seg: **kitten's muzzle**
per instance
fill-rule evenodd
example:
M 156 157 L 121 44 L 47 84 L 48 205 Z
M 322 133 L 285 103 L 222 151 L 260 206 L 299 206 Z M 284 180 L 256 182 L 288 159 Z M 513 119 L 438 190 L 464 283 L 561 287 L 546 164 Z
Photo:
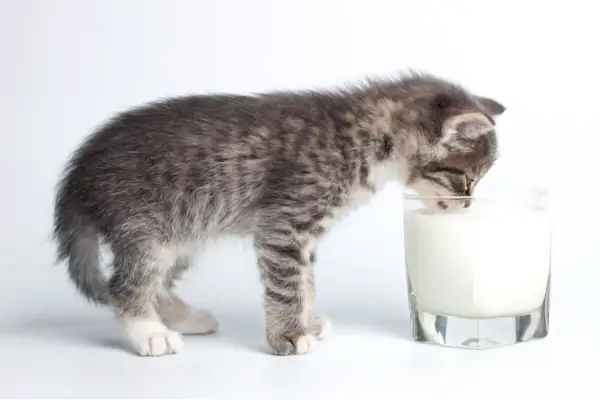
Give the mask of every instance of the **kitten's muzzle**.
M 447 210 L 451 208 L 453 209 L 462 208 L 468 208 L 472 205 L 472 200 L 470 199 L 452 199 L 450 200 L 439 200 L 437 203 L 437 207 L 442 210 Z

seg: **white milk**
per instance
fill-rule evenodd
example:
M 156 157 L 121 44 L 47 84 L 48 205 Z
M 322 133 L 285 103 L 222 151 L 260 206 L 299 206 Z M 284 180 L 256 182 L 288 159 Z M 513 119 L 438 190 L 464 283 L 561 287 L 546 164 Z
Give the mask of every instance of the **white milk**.
M 435 213 L 425 210 L 405 211 L 405 248 L 407 269 L 418 309 L 435 314 L 471 318 L 484 318 L 527 314 L 540 307 L 544 299 L 550 270 L 550 221 L 546 211 L 515 207 L 486 205 L 474 207 L 451 213 Z

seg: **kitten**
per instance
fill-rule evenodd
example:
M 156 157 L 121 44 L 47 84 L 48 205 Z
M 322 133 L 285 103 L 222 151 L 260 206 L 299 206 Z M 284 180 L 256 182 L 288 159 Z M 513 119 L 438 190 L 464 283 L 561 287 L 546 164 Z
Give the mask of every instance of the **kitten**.
M 389 81 L 371 81 L 360 87 L 336 91 L 278 92 L 252 96 L 232 95 L 205 95 L 167 99 L 121 113 L 90 136 L 70 160 L 56 197 L 54 231 L 60 260 L 68 260 L 68 273 L 80 292 L 93 302 L 110 305 L 124 329 L 131 345 L 141 355 L 154 357 L 182 350 L 181 334 L 203 334 L 217 330 L 217 320 L 207 311 L 190 307 L 173 293 L 173 284 L 190 265 L 195 249 L 208 238 L 227 233 L 252 236 L 264 289 L 267 340 L 275 355 L 307 354 L 330 328 L 328 319 L 316 312 L 314 270 L 317 243 L 334 223 L 367 201 L 390 180 L 397 180 L 423 195 L 470 195 L 477 183 L 495 161 L 496 149 L 494 118 L 504 112 L 504 106 L 493 100 L 471 94 L 457 85 L 429 75 L 411 74 Z M 108 244 L 114 256 L 114 273 L 107 281 L 99 268 L 99 241 Z M 448 207 L 443 203 L 433 203 L 430 207 Z

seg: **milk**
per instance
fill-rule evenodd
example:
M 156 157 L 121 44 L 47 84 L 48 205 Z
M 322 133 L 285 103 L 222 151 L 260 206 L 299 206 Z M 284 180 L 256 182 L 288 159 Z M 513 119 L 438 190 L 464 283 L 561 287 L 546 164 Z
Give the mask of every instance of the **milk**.
M 408 276 L 418 309 L 432 314 L 470 318 L 487 318 L 528 314 L 541 306 L 545 296 L 550 270 L 550 226 L 549 217 L 546 210 L 514 206 L 490 205 L 477 205 L 454 212 L 434 212 L 423 209 L 406 211 L 404 215 L 405 235 L 405 251 Z

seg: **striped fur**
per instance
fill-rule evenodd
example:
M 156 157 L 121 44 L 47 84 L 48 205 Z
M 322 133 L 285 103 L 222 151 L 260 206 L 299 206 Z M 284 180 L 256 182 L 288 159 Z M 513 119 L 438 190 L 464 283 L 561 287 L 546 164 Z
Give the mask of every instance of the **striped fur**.
M 168 99 L 128 110 L 116 116 L 93 133 L 73 155 L 59 184 L 55 212 L 55 230 L 59 259 L 67 261 L 69 274 L 79 291 L 91 301 L 110 305 L 125 328 L 128 339 L 139 354 L 156 356 L 180 351 L 182 342 L 177 333 L 205 333 L 217 330 L 217 322 L 208 311 L 192 309 L 172 293 L 173 284 L 189 266 L 198 244 L 224 233 L 253 236 L 264 293 L 268 342 L 276 355 L 307 353 L 330 325 L 315 309 L 314 266 L 319 239 L 340 219 L 366 202 L 389 181 L 395 180 L 413 187 L 423 194 L 468 192 L 496 157 L 493 117 L 502 113 L 504 107 L 492 100 L 472 95 L 459 86 L 431 76 L 414 74 L 387 81 L 370 81 L 362 86 L 337 91 L 285 92 L 252 95 L 199 95 Z M 113 273 L 108 279 L 100 273 L 98 257 L 100 240 L 108 245 L 114 254 Z

